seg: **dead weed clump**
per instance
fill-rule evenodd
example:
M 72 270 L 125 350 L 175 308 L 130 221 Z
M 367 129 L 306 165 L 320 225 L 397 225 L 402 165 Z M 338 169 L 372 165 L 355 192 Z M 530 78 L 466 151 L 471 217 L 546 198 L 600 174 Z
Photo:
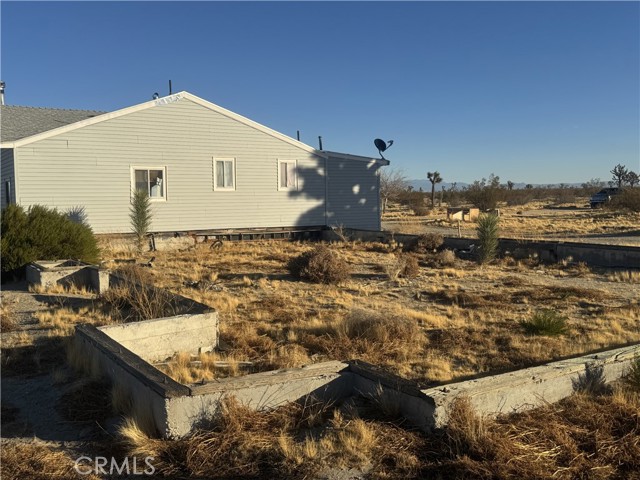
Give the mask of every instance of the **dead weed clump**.
M 391 261 L 384 265 L 385 272 L 390 280 L 396 281 L 399 277 L 406 278 L 416 278 L 420 273 L 420 267 L 417 259 L 414 255 L 402 253 L 398 255 L 393 255 Z
M 3 298 L 0 305 L 0 331 L 4 333 L 16 330 L 18 326 L 16 315 L 14 311 L 13 304 L 8 302 Z
M 290 404 L 268 411 L 255 411 L 242 405 L 233 398 L 226 398 L 218 413 L 209 426 L 182 439 L 165 441 L 149 438 L 130 419 L 120 428 L 120 437 L 129 454 L 141 458 L 153 455 L 157 475 L 168 477 L 213 478 L 315 478 L 322 470 L 340 468 L 370 469 L 387 478 L 406 478 L 416 474 L 419 461 L 413 450 L 419 450 L 421 438 L 419 434 L 402 430 L 394 426 L 359 418 L 356 412 L 346 413 L 335 407 L 308 398 L 304 401 Z
M 126 322 L 147 320 L 175 315 L 178 312 L 171 295 L 168 291 L 155 287 L 152 275 L 148 272 L 137 266 L 119 269 L 116 273 L 120 278 L 121 282 L 100 295 L 102 300 L 111 307 L 111 315 Z
M 426 233 L 420 235 L 411 241 L 405 243 L 403 251 L 421 254 L 432 253 L 440 247 L 444 242 L 444 238 L 442 235 L 433 233 Z
M 344 281 L 350 277 L 351 271 L 349 265 L 332 250 L 324 245 L 320 245 L 296 257 L 293 257 L 288 263 L 287 267 L 292 276 L 299 279 L 306 280 L 316 283 L 332 284 L 336 284 Z
M 0 477 L 7 479 L 52 480 L 68 480 L 80 477 L 74 469 L 75 459 L 64 452 L 41 442 L 35 440 L 28 443 L 24 442 L 11 442 L 3 441 L 0 451 Z M 89 480 L 98 480 L 99 476 L 89 473 L 93 469 L 87 465 L 83 470 L 82 478 Z
M 636 478 L 640 467 L 640 396 L 619 390 L 611 394 L 594 397 L 586 394 L 576 394 L 557 403 L 526 412 L 492 419 L 479 417 L 472 409 L 469 400 L 463 398 L 451 409 L 448 427 L 429 440 L 428 450 L 440 452 L 421 471 L 425 478 L 443 476 L 447 478 L 521 478 L 537 479 L 556 478 L 563 479 L 586 478 Z

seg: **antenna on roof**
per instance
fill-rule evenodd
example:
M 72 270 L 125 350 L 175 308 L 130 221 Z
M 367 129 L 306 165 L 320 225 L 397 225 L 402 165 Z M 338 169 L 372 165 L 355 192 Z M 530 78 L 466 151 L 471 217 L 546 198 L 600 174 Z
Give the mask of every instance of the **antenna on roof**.
M 159 93 L 155 92 L 152 97 L 154 100 L 159 98 Z
M 386 160 L 383 155 L 382 153 L 392 146 L 393 144 L 393 140 L 386 142 L 381 139 L 377 138 L 374 140 L 374 144 L 379 151 L 380 157 L 384 160 Z

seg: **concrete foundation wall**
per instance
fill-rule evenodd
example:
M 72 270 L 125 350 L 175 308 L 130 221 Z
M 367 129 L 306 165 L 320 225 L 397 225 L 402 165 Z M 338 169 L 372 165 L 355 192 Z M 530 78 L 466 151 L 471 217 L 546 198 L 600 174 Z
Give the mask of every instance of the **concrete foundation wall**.
M 534 241 L 507 239 L 499 239 L 499 249 L 502 254 L 508 253 L 517 257 L 525 257 L 534 255 L 544 262 L 557 262 L 563 260 L 581 261 L 590 265 L 615 268 L 640 268 L 640 247 L 594 244 L 571 242 L 543 241 Z M 417 235 L 400 234 L 384 231 L 345 229 L 345 233 L 349 239 L 367 241 L 388 242 L 392 239 L 403 244 L 415 240 Z M 466 238 L 444 237 L 444 247 L 451 249 L 467 249 L 473 244 L 478 244 L 478 240 L 473 238 Z M 323 241 L 337 241 L 341 239 L 333 231 L 329 230 L 323 232 Z
M 510 413 L 530 409 L 548 403 L 556 402 L 572 394 L 575 388 L 580 382 L 580 375 L 584 376 L 587 366 L 600 366 L 606 383 L 619 379 L 629 367 L 635 356 L 640 354 L 640 346 L 636 345 L 551 363 L 504 374 L 490 376 L 429 389 L 422 390 L 423 394 L 432 401 L 435 407 L 432 418 L 427 418 L 426 423 L 433 427 L 441 427 L 447 423 L 449 409 L 453 401 L 460 396 L 468 397 L 477 411 L 484 414 Z
M 218 345 L 218 314 L 214 311 L 200 314 L 184 315 L 108 326 L 98 328 L 110 337 L 148 362 L 155 362 L 164 360 L 178 352 L 186 352 L 196 355 L 202 352 L 212 351 Z
M 352 388 L 351 375 L 342 373 L 348 369 L 348 364 L 340 362 L 326 362 L 300 368 L 259 373 L 235 378 L 222 379 L 202 385 L 190 385 L 190 395 L 169 399 L 167 403 L 167 415 L 169 419 L 166 435 L 170 437 L 179 437 L 185 435 L 198 425 L 205 424 L 213 418 L 218 411 L 221 400 L 232 395 L 242 404 L 256 410 L 269 409 L 302 399 L 308 395 L 312 395 L 322 401 L 335 401 L 350 396 Z

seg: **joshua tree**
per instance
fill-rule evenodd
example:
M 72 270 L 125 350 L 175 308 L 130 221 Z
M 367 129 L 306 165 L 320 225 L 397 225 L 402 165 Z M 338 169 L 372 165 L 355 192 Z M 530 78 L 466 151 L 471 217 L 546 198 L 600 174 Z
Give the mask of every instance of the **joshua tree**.
M 618 164 L 609 172 L 613 175 L 612 180 L 617 186 L 618 188 L 622 187 L 624 183 L 627 179 L 628 171 L 625 165 Z
M 428 180 L 432 183 L 431 196 L 431 202 L 433 208 L 435 205 L 435 185 L 442 182 L 443 180 L 439 173 L 440 172 L 434 171 L 436 172 L 428 172 L 427 174 Z
M 509 191 L 513 190 L 514 184 L 515 186 L 514 182 L 513 182 L 509 180 L 507 183 L 507 187 Z

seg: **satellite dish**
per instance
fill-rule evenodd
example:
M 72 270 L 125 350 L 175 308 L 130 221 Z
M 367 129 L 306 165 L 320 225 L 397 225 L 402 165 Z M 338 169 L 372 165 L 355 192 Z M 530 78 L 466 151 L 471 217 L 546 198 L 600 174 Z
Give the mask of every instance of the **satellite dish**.
M 386 160 L 383 155 L 382 153 L 392 146 L 394 142 L 391 140 L 387 142 L 381 139 L 378 138 L 374 140 L 374 144 L 379 151 L 381 158 Z
M 152 98 L 154 99 L 158 99 L 159 97 L 159 93 L 156 92 L 154 93 Z

